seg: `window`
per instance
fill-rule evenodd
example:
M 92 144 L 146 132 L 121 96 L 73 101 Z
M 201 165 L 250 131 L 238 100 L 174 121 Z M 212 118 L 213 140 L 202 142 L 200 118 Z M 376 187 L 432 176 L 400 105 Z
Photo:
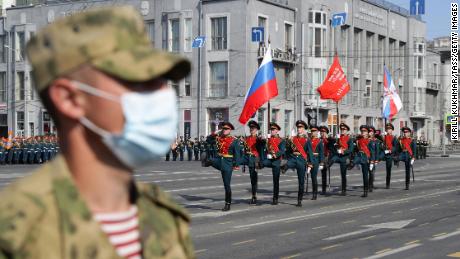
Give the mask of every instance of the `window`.
M 308 23 L 311 23 L 309 24 L 313 23 L 313 12 L 309 12 L 308 19 Z
M 176 96 L 179 97 L 180 95 L 179 82 L 175 81 L 171 81 L 171 86 L 175 91 L 176 92 Z
M 360 120 L 361 117 L 359 116 L 354 116 L 354 118 L 353 129 L 354 133 L 358 133 L 359 132 L 360 122 L 359 124 Z
M 179 31 L 179 19 L 173 19 L 169 20 L 169 44 L 169 51 L 175 52 L 179 52 L 179 40 L 180 36 Z
M 279 118 L 279 109 L 272 109 L 271 118 L 271 122 L 273 122 L 277 123 Z
M 383 69 L 385 53 L 385 37 L 379 35 L 378 38 L 378 54 L 377 58 L 378 66 L 378 74 L 383 73 Z
M 7 48 L 5 46 L 5 40 L 6 36 L 4 35 L 0 35 L 0 63 L 4 63 L 6 61 L 5 58 L 5 54 L 7 50 Z
M 185 79 L 185 95 L 187 96 L 191 96 L 191 78 L 189 73 Z
M 229 119 L 229 113 L 228 108 L 208 108 L 208 119 L 209 117 L 208 124 L 208 132 L 215 132 L 218 128 L 219 123 L 224 121 L 228 121 Z
M 399 69 L 399 79 L 403 79 L 404 78 L 405 58 L 406 55 L 405 52 L 406 43 L 402 42 L 400 42 L 399 47 L 399 57 L 400 61 L 399 62 L 399 67 L 402 69 Z
M 291 117 L 292 111 L 290 110 L 285 110 L 284 125 L 285 136 L 289 136 L 290 135 L 291 123 Z
M 366 72 L 371 73 L 372 73 L 372 63 L 373 41 L 374 37 L 372 36 L 375 34 L 371 33 L 367 33 L 366 38 Z
M 183 114 L 184 118 L 184 131 L 183 136 L 184 134 L 185 139 L 187 139 L 191 137 L 191 110 L 187 109 L 185 109 Z
M 23 32 L 17 32 L 16 35 L 16 61 L 23 61 L 25 56 L 25 33 Z
M 433 63 L 433 83 L 437 84 L 438 80 L 437 79 L 437 75 L 438 65 L 435 63 Z
M 285 45 L 286 51 L 292 50 L 292 25 L 286 23 L 285 26 Z
M 317 57 L 321 57 L 321 28 L 315 28 L 315 32 L 314 49 L 314 56 Z
M 343 58 L 341 58 L 341 63 L 344 71 L 346 74 L 348 63 L 348 39 L 348 26 L 341 26 L 340 44 L 336 44 L 339 46 L 337 47 L 341 47 L 341 53 L 343 56 Z
M 36 100 L 36 99 L 38 95 L 38 93 L 36 91 L 35 83 L 33 79 L 32 78 L 32 73 L 29 73 L 29 80 L 30 88 L 29 92 L 30 90 L 29 100 Z
M 17 112 L 16 113 L 17 132 L 17 135 L 22 136 L 23 136 L 24 132 L 24 112 L 22 111 L 19 111 Z
M 155 21 L 153 20 L 148 20 L 150 21 L 146 21 L 146 28 L 145 28 L 148 35 L 152 44 L 152 46 L 155 46 Z
M 190 18 L 185 18 L 184 21 L 184 52 L 191 52 L 192 48 L 192 19 Z
M 15 92 L 16 96 L 15 100 L 19 101 L 20 100 L 25 100 L 25 87 L 24 76 L 24 72 L 17 72 L 16 75 L 16 83 Z
M 210 62 L 210 76 L 209 93 L 209 97 L 213 97 L 220 98 L 227 97 L 228 81 L 228 62 Z
M 257 120 L 260 126 L 262 131 L 265 132 L 263 129 L 265 129 L 265 108 L 260 108 L 257 113 Z
M 423 75 L 423 56 L 418 56 L 417 58 L 416 56 L 417 62 L 417 77 L 418 79 L 422 79 Z
M 6 72 L 0 72 L 0 102 L 6 102 L 6 94 L 7 96 L 6 87 Z
M 354 69 L 360 69 L 360 59 L 359 59 L 361 52 L 361 35 L 362 30 L 358 29 L 355 29 L 354 34 L 353 51 Z
M 316 12 L 315 15 L 315 23 L 317 24 L 321 24 L 321 13 L 320 12 Z
M 395 48 L 396 42 L 395 40 L 390 38 L 389 41 L 389 56 L 388 69 L 391 71 L 393 71 L 398 68 L 394 66 L 395 62 L 395 55 L 396 57 Z
M 258 27 L 263 27 L 265 29 L 264 38 L 263 37 L 262 42 L 265 42 L 265 34 L 268 33 L 266 29 L 267 27 L 267 18 L 259 16 L 258 19 Z
M 295 89 L 294 91 L 294 87 L 291 83 L 291 72 L 289 68 L 285 68 L 284 70 L 285 88 L 286 100 L 293 100 Z
M 212 46 L 212 50 L 226 50 L 227 48 L 227 17 L 220 17 L 218 18 L 212 18 L 211 21 L 211 32 Z
M 48 112 L 44 111 L 42 114 L 43 118 L 43 131 L 45 134 L 50 133 L 50 128 L 51 130 L 50 124 L 51 126 L 51 120 Z
M 372 125 L 372 126 L 375 124 L 373 123 L 374 121 L 373 117 L 366 117 L 366 125 Z

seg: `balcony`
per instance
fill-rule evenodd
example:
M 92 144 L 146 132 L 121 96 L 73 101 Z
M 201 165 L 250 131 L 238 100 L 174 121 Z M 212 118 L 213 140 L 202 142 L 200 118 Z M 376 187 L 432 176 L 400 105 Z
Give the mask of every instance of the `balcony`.
M 411 113 L 410 118 L 413 119 L 426 119 L 429 117 L 427 116 L 425 111 L 414 111 L 412 112 Z
M 426 88 L 427 90 L 438 91 L 440 90 L 440 84 L 437 83 L 427 82 L 427 88 Z
M 211 98 L 220 98 L 222 99 L 227 97 L 228 95 L 228 89 L 226 85 L 225 86 L 221 85 L 211 85 L 211 86 L 208 90 L 208 97 Z
M 283 51 L 284 50 L 277 48 L 271 49 L 271 53 L 273 61 L 294 64 L 298 63 L 297 62 L 297 57 L 291 47 L 290 49 Z M 258 59 L 263 59 L 264 56 L 267 49 L 268 48 L 264 46 L 260 46 L 258 50 Z

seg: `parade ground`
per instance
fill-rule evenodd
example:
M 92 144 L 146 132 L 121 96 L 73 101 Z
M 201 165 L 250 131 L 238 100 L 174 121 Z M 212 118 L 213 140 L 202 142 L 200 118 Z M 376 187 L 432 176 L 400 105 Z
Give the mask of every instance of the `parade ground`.
M 280 204 L 276 206 L 271 205 L 272 185 L 271 169 L 264 169 L 259 172 L 258 206 L 249 206 L 250 190 L 249 173 L 234 172 L 232 180 L 233 198 L 232 209 L 228 212 L 221 212 L 224 201 L 224 192 L 220 173 L 212 168 L 202 168 L 199 162 L 158 162 L 154 168 L 146 168 L 135 173 L 136 178 L 141 181 L 158 184 L 188 210 L 192 217 L 191 233 L 198 258 L 418 258 L 446 258 L 460 256 L 460 155 L 453 154 L 449 158 L 431 157 L 424 160 L 417 160 L 415 164 L 415 182 L 411 182 L 410 191 L 405 191 L 403 167 L 394 168 L 391 189 L 385 189 L 384 164 L 378 165 L 376 176 L 376 189 L 366 198 L 361 198 L 362 190 L 362 176 L 360 170 L 354 169 L 349 172 L 347 197 L 340 196 L 340 176 L 336 164 L 331 169 L 331 188 L 328 196 L 319 195 L 318 200 L 311 201 L 311 182 L 302 207 L 295 207 L 297 195 L 297 175 L 291 170 L 280 177 Z M 33 165 L 0 166 L 0 189 L 25 175 L 38 166 Z

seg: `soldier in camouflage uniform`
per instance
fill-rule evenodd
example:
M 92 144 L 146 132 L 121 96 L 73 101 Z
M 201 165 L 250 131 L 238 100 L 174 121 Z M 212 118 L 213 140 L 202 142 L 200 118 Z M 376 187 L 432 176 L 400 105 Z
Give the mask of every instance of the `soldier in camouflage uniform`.
M 131 7 L 118 6 L 85 11 L 56 21 L 40 31 L 28 41 L 27 50 L 37 90 L 45 107 L 56 122 L 62 151 L 52 162 L 47 163 L 36 172 L 10 185 L 0 193 L 0 258 L 124 258 L 121 252 L 112 243 L 95 217 L 102 213 L 122 214 L 136 207 L 138 212 L 133 218 L 137 222 L 139 251 L 142 258 L 195 258 L 188 227 L 190 218 L 183 209 L 156 185 L 136 183 L 132 175 L 133 170 L 147 161 L 162 158 L 175 135 L 177 110 L 174 92 L 163 79 L 180 80 L 190 72 L 190 63 L 185 59 L 153 49 L 144 28 L 143 18 Z M 160 117 L 153 126 L 142 118 L 135 125 L 129 120 L 141 113 L 142 107 Z M 122 145 L 115 141 L 120 138 L 130 145 L 123 146 L 131 152 L 113 148 Z M 125 138 L 128 133 L 140 133 L 143 140 Z M 153 128 L 157 128 L 165 139 L 160 141 Z M 129 108 L 122 104 L 130 99 L 143 102 L 131 102 Z M 131 130 L 133 125 L 147 130 L 143 132 Z M 157 145 L 143 145 L 142 141 L 150 143 L 155 139 Z M 164 114 L 159 114 L 158 108 L 166 106 Z M 152 96 L 164 101 L 152 102 Z M 165 121 L 172 122 L 167 126 L 161 123 Z

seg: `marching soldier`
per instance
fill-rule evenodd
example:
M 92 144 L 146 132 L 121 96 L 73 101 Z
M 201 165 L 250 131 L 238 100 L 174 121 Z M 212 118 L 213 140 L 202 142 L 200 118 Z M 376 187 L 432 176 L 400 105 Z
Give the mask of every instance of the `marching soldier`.
M 298 192 L 297 207 L 301 207 L 304 192 L 305 180 L 305 175 L 308 157 L 307 159 L 307 134 L 306 136 L 307 123 L 302 120 L 298 120 L 295 125 L 297 129 L 297 135 L 287 140 L 286 155 L 288 159 L 286 164 L 281 167 L 283 173 L 289 169 L 289 168 L 296 169 L 297 174 L 298 178 Z
M 193 141 L 189 138 L 188 137 L 185 143 L 185 145 L 187 153 L 187 159 L 188 161 L 192 161 L 193 145 Z
M 373 146 L 369 137 L 369 126 L 365 125 L 360 126 L 361 135 L 358 136 L 356 140 L 356 149 L 357 153 L 354 159 L 353 164 L 360 164 L 362 172 L 363 178 L 363 187 L 364 191 L 362 197 L 367 197 L 369 188 L 369 171 L 372 167 L 371 168 L 372 163 L 375 159 L 375 146 Z
M 391 180 L 392 166 L 394 162 L 394 158 L 397 153 L 398 149 L 398 142 L 396 136 L 393 136 L 393 132 L 394 128 L 393 124 L 389 123 L 388 122 L 385 126 L 386 133 L 384 137 L 384 158 L 386 162 L 386 189 L 389 189 L 390 187 Z
M 321 136 L 321 140 L 323 144 L 324 150 L 324 164 L 327 164 L 329 159 L 331 159 L 331 150 L 333 150 L 334 143 L 335 143 L 334 139 L 328 136 L 329 132 L 329 131 L 328 127 L 324 126 L 320 126 L 319 128 Z M 322 185 L 322 190 L 321 195 L 326 195 L 327 179 L 327 177 L 328 167 L 324 166 L 323 167 L 321 171 Z
M 200 147 L 200 143 L 197 137 L 196 137 L 193 143 L 194 160 L 197 161 L 199 160 Z
M 341 133 L 335 144 L 335 153 L 329 163 L 329 167 L 334 163 L 338 162 L 340 164 L 341 182 L 341 195 L 344 196 L 346 195 L 347 179 L 347 164 L 350 160 L 350 156 L 352 152 L 353 148 L 353 143 L 352 139 L 349 135 L 348 132 L 350 129 L 348 125 L 344 123 L 342 123 L 339 125 Z
M 405 164 L 406 182 L 406 186 L 405 190 L 409 190 L 410 178 L 411 167 L 413 164 L 415 160 L 416 154 L 416 141 L 410 137 L 412 132 L 411 129 L 407 127 L 404 127 L 401 129 L 403 133 L 403 136 L 399 138 L 399 145 L 400 151 L 399 160 L 404 162 Z
M 272 205 L 277 205 L 279 196 L 279 184 L 280 172 L 281 160 L 285 153 L 286 148 L 286 144 L 285 140 L 279 137 L 279 132 L 282 128 L 277 124 L 273 122 L 270 125 L 270 138 L 267 140 L 266 151 L 267 156 L 263 162 L 263 166 L 272 168 L 273 182 L 273 196 Z
M 231 183 L 232 171 L 238 169 L 238 163 L 240 160 L 239 153 L 240 155 L 240 147 L 238 141 L 235 137 L 230 135 L 232 129 L 234 131 L 234 126 L 229 122 L 224 122 L 220 124 L 221 130 L 220 134 L 215 136 L 216 140 L 217 150 L 218 152 L 217 157 L 204 161 L 204 167 L 211 166 L 221 171 L 225 192 L 225 205 L 221 211 L 226 211 L 230 210 L 231 201 L 232 197 L 231 188 Z
M 247 165 L 249 168 L 251 187 L 252 198 L 251 199 L 250 204 L 255 205 L 257 204 L 257 195 L 258 173 L 255 169 L 262 167 L 260 166 L 261 160 L 261 156 L 263 152 L 263 148 L 265 143 L 258 135 L 258 130 L 260 130 L 260 125 L 256 122 L 252 120 L 247 124 L 250 130 L 250 136 L 245 137 L 243 141 L 244 153 L 241 165 Z
M 185 144 L 182 136 L 180 136 L 180 137 L 177 148 L 178 148 L 179 155 L 179 159 L 180 161 L 184 161 Z
M 311 139 L 307 140 L 308 163 L 308 167 L 311 168 L 311 176 L 313 188 L 313 195 L 311 200 L 317 200 L 318 187 L 317 176 L 318 170 L 324 170 L 324 147 L 318 129 L 318 126 L 310 126 L 311 134 Z
M 376 167 L 379 161 L 379 159 L 378 158 L 381 152 L 381 142 L 376 136 L 376 131 L 374 126 L 368 126 L 369 142 L 371 150 L 373 150 L 374 153 L 373 160 L 370 161 L 369 170 L 369 192 L 373 192 L 374 186 L 375 175 Z
M 204 138 L 204 136 L 200 136 L 199 146 L 200 148 L 200 155 L 199 153 L 200 159 L 201 159 L 206 152 L 207 148 L 207 144 Z

